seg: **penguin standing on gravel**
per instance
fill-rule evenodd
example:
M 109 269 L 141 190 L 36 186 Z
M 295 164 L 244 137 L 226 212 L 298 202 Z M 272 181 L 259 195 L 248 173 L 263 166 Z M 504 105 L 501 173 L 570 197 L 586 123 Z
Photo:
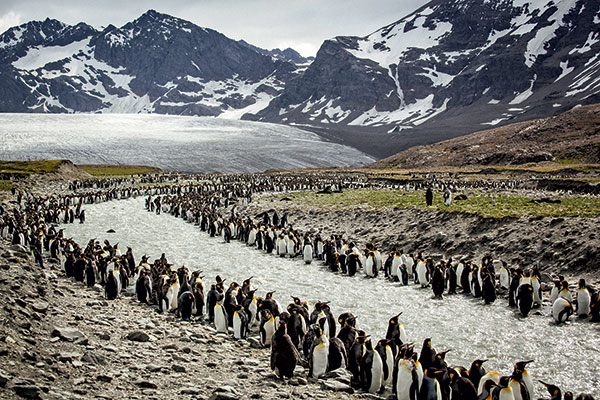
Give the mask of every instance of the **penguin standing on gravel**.
M 183 321 L 190 321 L 195 303 L 195 298 L 191 291 L 185 291 L 179 295 L 178 300 L 178 305 L 177 314 L 180 315 Z
M 286 331 L 286 325 L 284 322 L 280 322 L 276 331 L 272 339 L 270 363 L 270 367 L 279 378 L 292 378 L 297 363 L 302 359 Z
M 146 270 L 142 270 L 136 282 L 136 286 L 135 290 L 136 294 L 136 297 L 139 302 L 145 303 L 149 303 L 152 295 L 152 286 L 149 274 Z
M 215 315 L 214 310 L 216 303 L 223 298 L 223 294 L 218 291 L 215 284 L 213 284 L 207 295 L 208 322 L 210 323 L 214 322 Z
M 223 301 L 219 299 L 216 303 L 214 307 L 214 322 L 217 332 L 226 333 L 228 332 L 228 316 L 224 306 L 223 305 Z
M 378 352 L 374 350 L 370 339 L 365 342 L 365 351 L 361 360 L 360 367 L 360 380 L 362 388 L 365 392 L 376 393 L 381 389 L 384 380 L 383 367 L 383 362 Z
M 323 330 L 320 330 L 318 335 L 314 341 L 309 356 L 309 377 L 316 379 L 326 373 L 328 369 L 329 349 L 329 340 Z
M 383 378 L 382 387 L 389 386 L 392 382 L 394 365 L 394 361 L 395 357 L 392 348 L 392 341 L 388 339 L 378 341 L 374 351 L 378 352 L 382 362 L 383 368 Z
M 85 280 L 87 287 L 93 287 L 96 283 L 96 278 L 98 274 L 98 271 L 95 260 L 88 260 L 86 264 L 85 273 Z
M 118 284 L 117 279 L 114 275 L 113 271 L 111 269 L 108 274 L 108 275 L 105 286 L 105 296 L 107 300 L 115 300 L 118 295 Z
M 233 337 L 238 340 L 247 338 L 248 328 L 248 316 L 244 310 L 243 306 L 235 304 L 233 308 Z
M 264 310 L 260 312 L 260 323 L 259 330 L 260 342 L 263 347 L 266 347 L 271 345 L 272 338 L 276 330 L 275 319 L 272 313 L 268 310 Z

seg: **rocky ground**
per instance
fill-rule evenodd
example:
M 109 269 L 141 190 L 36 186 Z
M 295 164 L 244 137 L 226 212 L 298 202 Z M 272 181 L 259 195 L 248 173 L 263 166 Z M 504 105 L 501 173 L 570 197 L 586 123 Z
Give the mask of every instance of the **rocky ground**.
M 152 307 L 138 303 L 133 297 L 122 296 L 114 301 L 106 301 L 100 288 L 91 289 L 65 278 L 60 263 L 47 261 L 45 269 L 34 265 L 30 253 L 23 248 L 0 240 L 0 295 L 3 299 L 0 313 L 0 398 L 87 399 L 282 399 L 345 399 L 374 396 L 359 394 L 351 395 L 347 373 L 341 373 L 325 380 L 310 383 L 305 372 L 300 366 L 291 380 L 282 382 L 269 369 L 269 349 L 256 348 L 257 340 L 234 341 L 232 337 L 216 333 L 211 327 L 200 322 L 182 322 L 173 315 L 161 315 Z
M 385 252 L 394 247 L 415 254 L 420 251 L 425 255 L 437 258 L 458 258 L 465 257 L 470 260 L 480 260 L 483 255 L 490 254 L 495 258 L 507 261 L 510 266 L 530 267 L 534 264 L 540 265 L 543 272 L 563 275 L 575 283 L 577 278 L 587 278 L 588 283 L 600 286 L 600 235 L 597 229 L 600 224 L 600 218 L 555 218 L 543 217 L 521 218 L 493 218 L 464 213 L 452 213 L 434 210 L 403 209 L 392 207 L 373 208 L 367 205 L 321 208 L 279 200 L 281 196 L 266 193 L 254 197 L 246 211 L 250 215 L 257 215 L 262 211 L 273 209 L 288 213 L 288 221 L 294 228 L 303 231 L 320 232 L 325 239 L 333 234 L 343 234 L 345 238 L 360 244 L 359 248 L 364 248 L 367 242 L 372 242 Z

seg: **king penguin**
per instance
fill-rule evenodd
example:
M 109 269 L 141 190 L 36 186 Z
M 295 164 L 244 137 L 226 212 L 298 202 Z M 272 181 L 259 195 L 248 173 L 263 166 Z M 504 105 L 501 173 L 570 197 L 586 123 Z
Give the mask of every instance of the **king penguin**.
M 314 340 L 309 357 L 309 376 L 315 379 L 317 379 L 327 372 L 329 353 L 329 340 L 321 328 L 318 337 Z
M 222 303 L 222 300 L 220 300 L 215 303 L 214 308 L 214 321 L 217 332 L 226 333 L 228 332 L 228 317 L 225 309 Z
M 360 367 L 360 380 L 362 388 L 365 392 L 376 393 L 382 388 L 383 382 L 383 363 L 379 353 L 373 349 L 370 338 L 365 343 L 365 351 L 361 360 Z
M 586 285 L 585 279 L 581 278 L 579 281 L 579 287 L 577 293 L 577 316 L 580 318 L 587 318 L 591 312 L 590 308 L 591 302 L 591 296 L 589 291 Z
M 248 327 L 248 316 L 244 310 L 243 306 L 235 304 L 233 310 L 233 337 L 237 340 L 244 339 L 247 337 Z

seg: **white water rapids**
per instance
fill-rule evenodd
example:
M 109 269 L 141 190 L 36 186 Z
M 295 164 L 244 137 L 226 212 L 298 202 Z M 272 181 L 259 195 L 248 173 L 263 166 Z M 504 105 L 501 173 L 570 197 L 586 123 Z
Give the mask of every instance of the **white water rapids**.
M 359 273 L 353 278 L 329 272 L 318 260 L 306 266 L 300 258 L 292 260 L 266 254 L 237 241 L 226 244 L 221 237 L 211 238 L 198 227 L 167 214 L 157 215 L 144 210 L 144 198 L 138 198 L 84 206 L 86 213 L 86 224 L 64 225 L 66 237 L 73 237 L 82 247 L 92 238 L 118 243 L 121 250 L 132 247 L 137 263 L 145 253 L 152 261 L 164 253 L 175 268 L 185 265 L 193 269 L 203 269 L 207 285 L 213 282 L 218 273 L 229 282 L 241 282 L 251 276 L 258 296 L 264 296 L 267 291 L 277 290 L 274 296 L 285 308 L 293 295 L 314 304 L 316 300 L 329 301 L 334 317 L 345 311 L 352 311 L 357 317 L 357 326 L 370 334 L 374 342 L 385 335 L 389 318 L 401 312 L 400 320 L 404 325 L 409 340 L 415 343 L 415 350 L 420 351 L 423 338 L 430 337 L 437 352 L 452 349 L 446 358 L 449 365 L 462 365 L 468 368 L 473 359 L 490 359 L 483 365 L 488 370 L 496 370 L 503 374 L 510 374 L 516 361 L 534 359 L 528 368 L 535 380 L 537 397 L 547 397 L 546 389 L 537 379 L 558 385 L 562 390 L 577 393 L 584 391 L 600 398 L 600 325 L 572 318 L 566 325 L 556 326 L 549 314 L 550 310 L 546 302 L 538 315 L 521 318 L 509 308 L 507 300 L 501 296 L 493 305 L 485 306 L 482 300 L 462 295 L 445 296 L 443 300 L 432 300 L 432 289 L 420 289 L 414 286 L 404 287 L 380 278 L 368 279 Z M 107 234 L 108 229 L 114 229 L 117 233 Z

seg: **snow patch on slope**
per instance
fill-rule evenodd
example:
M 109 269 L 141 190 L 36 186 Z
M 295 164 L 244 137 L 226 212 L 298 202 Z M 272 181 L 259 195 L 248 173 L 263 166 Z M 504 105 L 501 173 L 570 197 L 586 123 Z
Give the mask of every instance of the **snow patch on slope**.
M 538 30 L 534 38 L 529 41 L 527 45 L 527 50 L 525 54 L 525 65 L 531 67 L 535 62 L 539 56 L 547 53 L 546 45 L 551 39 L 555 37 L 555 31 L 563 25 L 563 19 L 571 10 L 576 4 L 578 0 L 558 0 L 555 2 L 549 2 L 545 0 L 538 0 L 529 2 L 534 5 L 534 8 L 540 10 L 540 14 L 548 8 L 554 5 L 557 9 L 554 14 L 548 18 L 548 21 L 553 23 L 551 25 L 538 29 Z M 545 10 L 541 10 L 543 6 Z
M 33 47 L 28 50 L 26 55 L 13 62 L 13 66 L 18 69 L 31 71 L 43 67 L 49 63 L 59 61 L 77 54 L 88 48 L 88 46 L 90 39 L 86 37 L 86 39 L 76 42 L 71 43 L 65 46 L 61 46 Z

